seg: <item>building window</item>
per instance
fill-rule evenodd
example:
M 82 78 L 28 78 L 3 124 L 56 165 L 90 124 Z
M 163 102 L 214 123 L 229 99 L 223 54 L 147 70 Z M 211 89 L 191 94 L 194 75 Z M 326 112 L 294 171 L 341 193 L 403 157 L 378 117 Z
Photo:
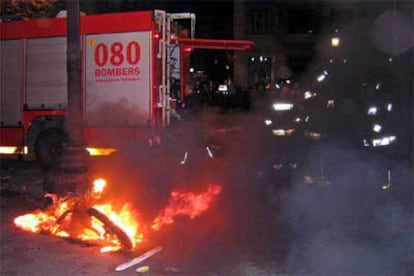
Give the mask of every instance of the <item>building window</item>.
M 255 9 L 257 10 L 252 10 L 248 12 L 248 16 L 247 33 L 250 34 L 257 35 L 268 34 L 272 33 L 272 21 L 271 10 L 267 9 Z
M 288 33 L 293 34 L 307 34 L 311 29 L 313 32 L 317 31 L 314 26 L 312 10 L 308 8 L 290 8 L 288 11 Z
M 305 71 L 307 67 L 310 63 L 311 62 L 311 58 L 304 56 L 290 56 L 288 59 L 288 65 L 291 70 L 297 74 L 299 74 Z

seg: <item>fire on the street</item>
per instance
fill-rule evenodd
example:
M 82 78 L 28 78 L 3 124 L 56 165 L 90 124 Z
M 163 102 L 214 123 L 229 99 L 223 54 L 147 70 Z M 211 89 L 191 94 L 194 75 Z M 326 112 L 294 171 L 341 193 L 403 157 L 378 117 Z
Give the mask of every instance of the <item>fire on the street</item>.
M 168 204 L 153 221 L 151 227 L 144 227 L 139 223 L 138 214 L 129 203 L 125 203 L 119 209 L 110 200 L 103 202 L 103 195 L 107 182 L 103 179 L 96 179 L 93 184 L 92 192 L 85 196 L 70 194 L 64 197 L 59 197 L 54 194 L 45 194 L 54 201 L 46 210 L 38 210 L 15 218 L 14 223 L 17 227 L 26 231 L 37 233 L 44 233 L 67 238 L 96 243 L 102 245 L 101 252 L 119 251 L 121 248 L 132 249 L 136 248 L 138 244 L 144 241 L 145 229 L 158 230 L 164 226 L 173 223 L 176 216 L 187 216 L 193 219 L 209 209 L 213 200 L 221 193 L 221 185 L 210 185 L 205 192 L 197 194 L 190 192 L 172 192 Z
M 209 208 L 212 201 L 220 194 L 221 190 L 221 186 L 217 185 L 214 185 L 209 187 L 207 191 L 203 193 L 197 194 L 190 192 L 185 193 L 173 192 L 171 194 L 169 204 L 155 219 L 152 225 L 152 229 L 159 230 L 163 225 L 170 224 L 174 222 L 174 217 L 180 215 L 188 215 L 192 219 L 198 216 Z

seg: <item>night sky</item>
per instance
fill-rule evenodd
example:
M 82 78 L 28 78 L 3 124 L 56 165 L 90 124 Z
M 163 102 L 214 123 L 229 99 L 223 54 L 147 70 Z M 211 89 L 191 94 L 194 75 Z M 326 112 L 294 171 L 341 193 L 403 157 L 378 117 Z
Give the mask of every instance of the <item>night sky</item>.
M 219 1 L 192 1 L 188 0 L 180 1 L 149 1 L 143 9 L 163 9 L 171 13 L 178 12 L 191 12 L 196 14 L 196 37 L 209 38 L 214 38 L 231 39 L 233 35 L 233 1 L 229 0 Z
M 130 11 L 143 10 L 150 10 L 159 9 L 164 10 L 170 13 L 183 12 L 196 13 L 196 37 L 211 38 L 224 38 L 228 39 L 232 38 L 233 32 L 233 1 L 229 0 L 211 1 L 204 0 L 200 1 L 190 0 L 183 0 L 179 1 L 175 0 L 164 0 L 160 1 L 148 0 L 131 1 L 121 0 L 99 0 L 99 4 L 92 4 L 93 2 L 89 0 L 81 0 L 81 5 L 88 14 L 93 13 L 104 13 Z

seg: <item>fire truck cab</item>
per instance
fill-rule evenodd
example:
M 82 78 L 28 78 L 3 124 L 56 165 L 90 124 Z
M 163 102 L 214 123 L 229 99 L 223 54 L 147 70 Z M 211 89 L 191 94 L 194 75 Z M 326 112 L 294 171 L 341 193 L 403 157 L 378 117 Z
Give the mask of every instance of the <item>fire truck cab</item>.
M 107 155 L 126 144 L 127 140 L 145 138 L 154 128 L 166 126 L 170 123 L 171 102 L 170 88 L 172 79 L 179 79 L 181 92 L 188 80 L 189 60 L 193 48 L 202 48 L 236 50 L 251 50 L 255 47 L 252 41 L 199 39 L 194 39 L 195 15 L 191 13 L 170 13 L 160 10 L 109 14 L 81 16 L 80 28 L 81 44 L 81 71 L 83 103 L 83 121 L 78 123 L 83 125 L 86 147 L 90 155 L 100 154 Z M 66 18 L 48 18 L 43 19 L 7 22 L 0 22 L 0 77 L 1 81 L 0 110 L 0 154 L 32 154 L 45 166 L 53 165 L 60 156 L 66 138 L 65 119 L 68 104 L 67 81 L 67 59 Z M 180 31 L 178 22 L 185 19 L 191 21 L 191 30 L 186 32 Z

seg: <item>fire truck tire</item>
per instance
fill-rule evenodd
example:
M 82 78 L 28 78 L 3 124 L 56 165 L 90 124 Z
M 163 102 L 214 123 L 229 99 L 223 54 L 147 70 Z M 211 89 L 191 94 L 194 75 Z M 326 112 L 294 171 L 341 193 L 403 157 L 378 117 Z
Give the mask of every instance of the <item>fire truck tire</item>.
M 87 211 L 88 215 L 94 217 L 104 224 L 107 230 L 108 230 L 117 237 L 117 238 L 126 249 L 131 249 L 132 247 L 132 243 L 130 239 L 124 231 L 113 223 L 110 220 L 107 216 L 96 209 L 94 208 L 89 208 Z
M 63 152 L 64 148 L 64 144 L 66 137 L 63 132 L 57 129 L 49 129 L 40 133 L 37 137 L 34 148 L 35 152 L 36 159 L 42 167 L 43 169 L 47 170 L 56 169 L 60 165 Z

